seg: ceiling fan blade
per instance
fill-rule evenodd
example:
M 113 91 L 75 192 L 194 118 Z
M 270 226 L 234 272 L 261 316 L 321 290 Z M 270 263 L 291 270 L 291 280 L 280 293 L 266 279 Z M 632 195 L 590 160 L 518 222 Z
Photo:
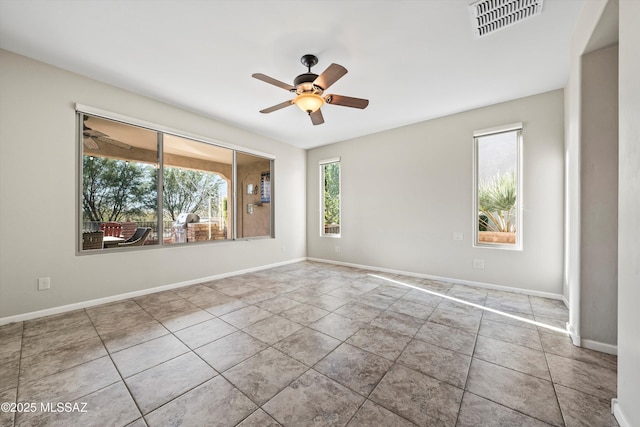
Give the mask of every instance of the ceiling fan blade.
M 273 112 L 286 107 L 293 104 L 293 100 L 289 100 L 265 109 L 261 110 L 260 109 L 260 113 L 264 113 L 264 114 Z
M 128 144 L 121 142 L 117 140 L 105 137 L 97 137 L 96 140 L 103 143 L 107 143 L 116 146 L 120 148 L 126 149 L 128 150 L 132 148 L 132 146 Z
M 96 150 L 100 149 L 99 145 L 97 143 L 93 138 L 86 136 L 84 136 L 83 141 L 84 145 L 87 150 Z
M 85 126 L 85 127 L 83 130 L 83 135 L 91 137 L 106 137 L 107 135 L 99 131 L 91 129 Z
M 313 83 L 318 86 L 324 90 L 328 89 L 328 88 L 347 73 L 347 69 L 342 66 L 338 64 L 332 63 L 329 67 L 318 76 Z
M 288 84 L 270 77 L 260 73 L 254 73 L 256 74 L 252 74 L 252 77 L 265 82 L 276 86 L 284 89 L 293 92 L 297 89 L 293 86 Z
M 326 103 L 330 104 L 343 106 L 362 109 L 366 108 L 369 104 L 369 100 L 333 94 L 328 94 L 325 98 Z
M 309 114 L 310 117 L 313 124 L 314 125 L 319 125 L 324 123 L 324 119 L 322 113 L 320 109 L 319 109 L 314 112 Z

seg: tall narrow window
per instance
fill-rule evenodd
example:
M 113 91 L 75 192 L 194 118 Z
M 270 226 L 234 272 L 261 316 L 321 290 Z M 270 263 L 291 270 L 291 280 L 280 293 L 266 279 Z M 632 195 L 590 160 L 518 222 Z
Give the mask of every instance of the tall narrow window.
M 522 193 L 521 188 L 522 124 L 518 123 L 497 128 L 474 132 L 474 182 L 474 222 L 475 246 L 491 247 L 509 249 L 522 249 L 522 224 L 521 207 Z
M 322 217 L 321 224 L 321 235 L 339 237 L 341 232 L 341 201 L 340 196 L 341 184 L 340 163 L 339 159 L 324 160 L 320 162 L 321 201 L 321 213 Z

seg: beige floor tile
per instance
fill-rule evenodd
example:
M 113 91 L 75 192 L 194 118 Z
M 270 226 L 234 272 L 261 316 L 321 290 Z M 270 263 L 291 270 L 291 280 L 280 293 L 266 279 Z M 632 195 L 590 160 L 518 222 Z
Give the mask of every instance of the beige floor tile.
M 216 372 L 196 355 L 192 353 L 187 353 L 125 379 L 127 385 L 138 406 L 144 415 L 152 411 L 200 384 L 216 376 Z
M 549 424 L 525 415 L 521 413 L 468 392 L 465 392 L 462 402 L 456 427 L 504 427 L 508 426 L 527 427 L 548 427 Z
M 16 425 L 44 425 L 48 427 L 89 426 L 107 425 L 114 426 L 125 426 L 142 416 L 123 382 L 120 381 L 76 400 L 60 403 L 69 404 L 70 411 L 48 412 L 39 411 L 34 413 L 22 413 L 17 416 Z M 49 403 L 56 405 L 58 401 L 54 401 Z
M 369 322 L 378 316 L 384 310 L 377 308 L 373 307 L 369 305 L 359 303 L 359 302 L 352 301 L 344 305 L 335 311 L 335 314 L 357 321 L 365 322 Z
M 107 355 L 107 352 L 100 338 L 96 335 L 84 340 L 71 343 L 67 346 L 40 353 L 22 358 L 20 376 L 22 381 L 28 381 L 44 377 L 99 358 Z
M 603 399 L 569 388 L 559 385 L 555 386 L 559 402 L 567 427 L 616 427 L 619 426 L 611 412 L 611 401 L 608 399 Z
M 352 419 L 347 426 L 350 427 L 370 427 L 374 426 L 397 427 L 415 427 L 415 424 L 384 408 L 376 404 L 369 400 L 367 400 Z
M 387 310 L 382 313 L 370 322 L 371 325 L 387 329 L 392 332 L 411 337 L 413 337 L 422 326 L 425 321 L 411 316 Z
M 189 348 L 185 346 L 182 342 L 172 335 L 166 335 L 126 349 L 112 354 L 111 357 L 122 377 L 126 378 L 167 361 L 188 352 Z
M 617 379 L 616 372 L 593 364 L 570 359 L 552 354 L 546 355 L 553 382 L 567 387 L 579 390 L 583 392 L 603 399 L 610 400 L 617 396 Z
M 186 328 L 176 332 L 174 335 L 192 349 L 195 349 L 236 331 L 238 329 L 217 318 L 215 318 Z
M 412 340 L 397 360 L 398 363 L 460 388 L 464 388 L 471 361 L 471 357 L 454 351 L 445 349 L 441 347 L 419 340 Z
M 562 426 L 563 422 L 553 386 L 551 382 L 496 365 L 474 358 L 469 373 L 466 389 L 477 395 L 556 426 Z
M 311 324 L 309 327 L 331 336 L 342 341 L 347 339 L 362 327 L 364 323 L 359 321 L 353 320 L 334 313 L 331 313 L 326 316 Z
M 329 311 L 304 303 L 302 303 L 297 306 L 290 309 L 284 311 L 280 313 L 280 316 L 303 325 L 307 325 L 316 321 L 328 314 L 329 314 Z
M 415 302 L 402 299 L 397 301 L 388 308 L 388 311 L 390 311 L 406 315 L 423 320 L 426 320 L 432 313 L 436 308 L 433 306 L 425 305 L 418 302 Z
M 269 415 L 261 409 L 258 409 L 252 414 L 239 424 L 238 423 L 238 427 L 280 427 L 282 426 Z
M 572 359 L 579 361 L 593 364 L 613 371 L 617 370 L 617 358 L 616 356 L 579 347 L 572 344 L 571 339 L 568 335 L 564 335 L 540 332 L 540 338 L 545 352 Z
M 471 356 L 473 353 L 477 335 L 463 330 L 427 321 L 416 334 L 415 338 L 431 343 L 444 348 Z
M 369 398 L 384 407 L 419 425 L 455 426 L 458 411 L 463 394 L 462 390 L 411 369 L 395 364 L 384 377 Z
M 274 314 L 278 314 L 284 311 L 292 308 L 300 304 L 299 302 L 291 299 L 284 296 L 277 296 L 277 297 L 265 300 L 255 304 L 258 307 L 264 310 L 266 310 Z
M 309 368 L 281 352 L 272 348 L 268 348 L 223 373 L 228 380 L 257 404 L 262 405 L 270 399 Z
M 264 405 L 263 409 L 284 426 L 336 426 L 345 425 L 356 412 L 365 399 L 343 386 L 313 370 L 310 370 Z
M 411 339 L 410 337 L 392 332 L 386 329 L 368 325 L 360 330 L 348 339 L 346 342 L 350 344 L 383 357 L 389 360 L 394 361 L 402 352 Z
M 162 426 L 197 426 L 226 427 L 235 425 L 257 409 L 256 405 L 225 379 L 221 375 L 207 381 L 145 416 L 147 423 L 149 427 Z
M 548 365 L 543 352 L 526 347 L 513 344 L 479 335 L 473 357 L 489 362 L 550 381 L 551 381 Z
M 219 318 L 236 327 L 241 329 L 266 318 L 272 316 L 272 313 L 250 305 L 222 316 Z
M 273 315 L 273 316 L 257 322 L 249 326 L 244 329 L 245 332 L 266 343 L 272 345 L 285 338 L 304 327 L 300 324 L 292 321 L 278 315 Z
M 510 324 L 483 319 L 479 328 L 478 334 L 484 336 L 511 343 L 527 347 L 541 351 L 542 347 L 537 329 L 533 329 L 514 326 Z
M 258 340 L 243 332 L 238 331 L 206 345 L 198 348 L 195 352 L 210 365 L 219 372 L 222 372 L 253 356 L 257 353 L 267 348 L 266 344 Z
M 479 324 L 480 326 L 481 315 L 473 313 L 466 313 L 459 311 L 453 311 L 450 306 L 446 309 L 441 308 L 439 305 L 430 316 L 428 320 L 432 322 L 455 328 L 461 329 L 474 334 L 478 332 Z
M 315 365 L 314 369 L 354 391 L 365 396 L 368 396 L 391 366 L 392 362 L 374 354 L 370 353 L 348 344 L 344 343 Z
M 12 404 L 16 403 L 17 393 L 17 388 L 11 388 L 0 392 L 0 403 L 5 403 Z M 11 411 L 6 411 L 2 410 L 0 413 L 0 426 L 6 426 L 10 427 L 14 425 L 15 412 Z
M 303 328 L 274 345 L 275 348 L 310 367 L 319 361 L 336 348 L 341 342 L 334 338 L 317 331 L 307 328 Z
M 20 383 L 18 400 L 22 402 L 69 402 L 119 381 L 121 377 L 109 357 L 103 357 L 45 377 Z

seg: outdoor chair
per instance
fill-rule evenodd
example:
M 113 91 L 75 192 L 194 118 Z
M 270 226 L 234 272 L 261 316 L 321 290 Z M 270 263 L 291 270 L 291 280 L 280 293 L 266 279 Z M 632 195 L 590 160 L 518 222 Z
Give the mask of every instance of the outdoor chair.
M 148 237 L 152 229 L 148 227 L 138 227 L 133 235 L 128 239 L 124 242 L 118 244 L 118 247 L 135 246 L 143 246 Z
M 100 231 L 87 232 L 83 232 L 82 237 L 82 250 L 100 249 L 104 248 L 103 247 L 103 239 L 104 233 L 101 229 Z
M 122 224 L 118 222 L 104 222 L 100 224 L 100 229 L 104 231 L 104 236 L 107 236 L 120 237 L 122 229 Z

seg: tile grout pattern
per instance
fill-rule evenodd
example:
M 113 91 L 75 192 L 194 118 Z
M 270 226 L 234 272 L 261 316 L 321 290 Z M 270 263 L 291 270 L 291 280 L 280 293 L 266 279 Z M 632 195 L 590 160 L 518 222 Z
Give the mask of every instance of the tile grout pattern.
M 0 412 L 0 425 L 94 425 L 137 426 L 176 425 L 267 426 L 345 425 L 354 426 L 460 426 L 513 425 L 536 426 L 618 426 L 609 411 L 610 399 L 616 396 L 617 357 L 573 346 L 565 334 L 447 298 L 453 298 L 562 329 L 569 316 L 563 302 L 519 294 L 396 275 L 378 274 L 355 268 L 310 262 L 303 262 L 0 327 L 0 402 L 9 402 L 11 410 Z

